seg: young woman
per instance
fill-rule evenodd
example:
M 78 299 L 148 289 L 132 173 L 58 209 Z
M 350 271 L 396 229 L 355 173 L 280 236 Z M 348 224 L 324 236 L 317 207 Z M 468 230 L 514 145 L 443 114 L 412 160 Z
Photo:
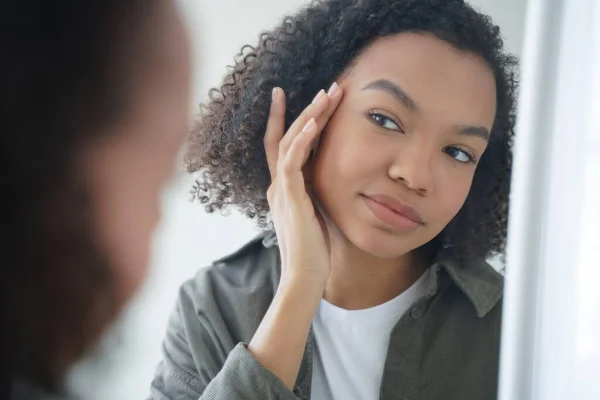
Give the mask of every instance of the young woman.
M 30 0 L 3 3 L 0 13 L 0 36 L 2 55 L 0 66 L 0 162 L 2 173 L 2 275 L 1 279 L 3 335 L 0 399 L 25 399 L 45 398 L 50 394 L 62 395 L 64 377 L 70 366 L 97 340 L 138 286 L 145 275 L 150 236 L 157 221 L 160 190 L 171 174 L 187 127 L 191 71 L 186 32 L 173 0 L 108 0 L 84 1 Z
M 267 230 L 260 237 L 201 272 L 183 286 L 164 343 L 165 355 L 152 386 L 152 399 L 428 399 L 489 399 L 496 398 L 501 311 L 502 277 L 484 260 L 504 250 L 514 122 L 515 59 L 504 52 L 498 27 L 461 0 L 332 0 L 315 2 L 262 37 L 258 46 L 242 53 L 220 90 L 214 93 L 193 133 L 187 157 L 190 172 L 202 172 L 197 186 L 199 200 L 212 212 L 235 204 Z

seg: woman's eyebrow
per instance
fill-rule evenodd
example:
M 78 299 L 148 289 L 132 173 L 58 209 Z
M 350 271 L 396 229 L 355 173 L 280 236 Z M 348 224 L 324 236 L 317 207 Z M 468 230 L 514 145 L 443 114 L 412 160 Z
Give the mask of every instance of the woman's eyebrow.
M 414 112 L 418 112 L 419 108 L 406 92 L 398 85 L 387 79 L 379 79 L 371 82 L 364 86 L 361 90 L 378 90 L 386 92 L 390 94 L 400 103 L 408 109 Z M 456 129 L 457 134 L 477 137 L 489 142 L 490 134 L 488 129 L 482 126 L 459 126 Z
M 378 79 L 367 84 L 360 90 L 379 90 L 384 91 L 392 95 L 397 101 L 410 110 L 414 112 L 418 112 L 418 107 L 415 102 L 411 99 L 401 87 L 394 83 L 386 79 Z
M 460 135 L 464 135 L 477 137 L 482 139 L 488 142 L 490 138 L 490 134 L 488 129 L 482 126 L 459 126 L 455 129 Z

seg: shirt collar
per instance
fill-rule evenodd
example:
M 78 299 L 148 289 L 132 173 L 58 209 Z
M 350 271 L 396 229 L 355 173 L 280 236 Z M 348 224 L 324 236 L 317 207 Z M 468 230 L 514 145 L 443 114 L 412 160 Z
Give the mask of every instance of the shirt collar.
M 433 271 L 433 280 L 437 281 L 440 269 L 446 271 L 452 281 L 470 301 L 474 307 L 479 318 L 483 318 L 489 311 L 491 311 L 501 298 L 503 291 L 503 276 L 493 268 L 489 263 L 484 260 L 473 262 L 468 265 L 461 265 L 447 252 L 442 251 L 440 255 L 436 260 L 432 267 Z M 429 282 L 434 285 L 437 292 L 437 282 Z

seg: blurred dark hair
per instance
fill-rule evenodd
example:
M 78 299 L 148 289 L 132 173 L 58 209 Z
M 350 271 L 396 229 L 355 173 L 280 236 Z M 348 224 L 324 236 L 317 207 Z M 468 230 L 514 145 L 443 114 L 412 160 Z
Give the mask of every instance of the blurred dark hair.
M 296 14 L 285 18 L 276 28 L 261 35 L 257 46 L 244 46 L 220 88 L 211 90 L 209 103 L 201 107 L 200 118 L 192 133 L 186 160 L 189 172 L 201 172 L 192 192 L 210 212 L 234 205 L 249 217 L 258 219 L 259 226 L 269 228 L 269 209 L 266 194 L 270 179 L 263 143 L 273 86 L 282 87 L 286 94 L 286 130 L 320 89 L 327 88 L 347 70 L 364 48 L 379 38 L 403 32 L 429 33 L 449 43 L 459 50 L 480 56 L 492 69 L 496 81 L 497 110 L 489 144 L 477 168 L 472 186 L 466 202 L 457 215 L 428 247 L 434 253 L 448 246 L 466 267 L 471 262 L 505 250 L 515 115 L 515 101 L 517 86 L 517 60 L 505 52 L 500 30 L 489 17 L 477 12 L 463 0 L 317 0 Z
M 64 373 L 98 336 L 104 326 L 114 317 L 118 307 L 114 294 L 114 278 L 106 258 L 95 243 L 91 227 L 90 203 L 77 167 L 78 149 L 108 133 L 127 112 L 131 102 L 135 77 L 140 74 L 138 57 L 147 41 L 144 32 L 149 14 L 157 3 L 140 0 L 20 0 L 4 2 L 0 9 L 0 161 L 2 195 L 0 199 L 2 244 L 1 288 L 4 337 L 1 342 L 2 384 L 0 396 L 4 399 L 13 380 L 26 380 L 54 391 L 59 390 Z

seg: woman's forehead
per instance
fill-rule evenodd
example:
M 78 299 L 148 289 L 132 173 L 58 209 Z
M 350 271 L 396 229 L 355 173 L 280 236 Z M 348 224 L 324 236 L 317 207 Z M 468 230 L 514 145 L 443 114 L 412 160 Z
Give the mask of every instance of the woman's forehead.
M 495 115 L 496 101 L 496 85 L 492 70 L 484 60 L 479 56 L 456 49 L 450 44 L 432 35 L 406 32 L 394 35 L 377 40 L 359 55 L 348 72 L 341 81 L 347 94 L 377 93 L 368 89 L 374 87 L 382 87 L 376 83 L 383 81 L 397 87 L 416 105 L 413 109 L 425 111 L 429 110 L 438 114 L 442 110 L 469 118 L 476 117 L 478 123 L 487 125 L 492 123 Z M 393 95 L 392 90 L 382 90 L 378 92 Z
M 443 77 L 448 78 L 460 78 L 468 80 L 482 76 L 493 78 L 493 72 L 487 63 L 478 55 L 460 50 L 448 43 L 430 34 L 409 32 L 405 32 L 378 39 L 362 51 L 353 62 L 351 67 L 345 77 L 364 79 L 373 76 L 382 75 L 395 76 L 399 79 L 412 80 L 422 77 L 427 78 Z

